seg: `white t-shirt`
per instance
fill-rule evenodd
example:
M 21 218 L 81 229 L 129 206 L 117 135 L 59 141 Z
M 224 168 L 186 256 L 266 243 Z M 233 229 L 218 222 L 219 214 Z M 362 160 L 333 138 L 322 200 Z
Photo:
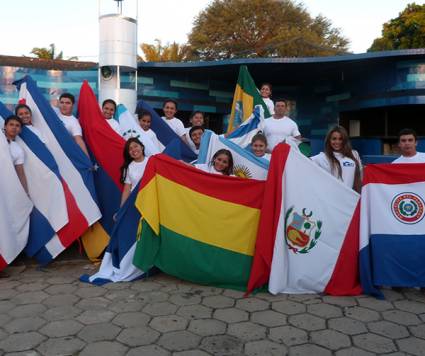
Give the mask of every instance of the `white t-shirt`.
M 164 117 L 162 117 L 162 118 L 175 133 L 180 137 L 184 135 L 185 135 L 186 132 L 183 124 L 181 120 L 175 117 L 169 120 Z
M 263 158 L 269 161 L 271 160 L 271 154 L 270 153 L 266 153 L 260 158 Z
M 263 132 L 267 139 L 268 145 L 268 151 L 272 151 L 275 146 L 280 143 L 288 137 L 291 136 L 293 137 L 300 136 L 300 133 L 297 124 L 290 118 L 286 116 L 280 119 L 275 119 L 274 117 L 270 117 L 264 120 L 264 125 Z
M 157 137 L 156 133 L 151 129 L 146 130 L 148 131 L 143 130 L 143 132 L 147 134 L 147 135 L 152 141 L 157 148 L 158 146 L 158 148 L 160 152 L 163 151 L 164 147 L 161 143 Z
M 26 125 L 25 127 L 32 131 L 45 145 L 46 143 L 46 141 L 44 137 L 40 131 L 32 125 Z
M 114 119 L 110 118 L 112 119 L 106 119 L 107 122 L 115 132 L 121 136 L 121 132 L 119 122 Z
M 263 98 L 263 100 L 265 103 L 269 111 L 270 115 L 273 115 L 274 113 L 274 102 L 269 98 Z
M 142 177 L 143 175 L 149 158 L 145 157 L 143 161 L 139 162 L 133 161 L 129 164 L 126 176 L 124 183 L 126 184 L 130 184 L 131 186 L 131 191 L 134 189 Z
M 209 173 L 218 174 L 224 175 L 223 174 L 223 173 L 216 170 L 213 165 L 205 164 L 195 164 L 194 166 L 199 169 Z
M 25 159 L 25 155 L 23 149 L 14 141 L 10 141 L 9 144 L 9 149 L 12 160 L 14 165 L 20 165 L 24 164 Z
M 331 163 L 324 152 L 322 152 L 317 155 L 310 158 L 315 162 L 315 163 L 332 175 L 343 182 L 347 186 L 352 189 L 353 187 L 355 176 L 356 166 L 355 162 L 351 159 L 342 155 L 342 154 L 334 151 L 334 155 L 340 163 L 341 169 L 341 179 L 338 175 L 338 169 L 332 169 Z M 360 158 L 358 155 L 357 151 L 353 151 L 353 154 L 360 164 Z
M 185 128 L 185 135 L 188 145 L 192 150 L 195 154 L 199 154 L 199 149 L 196 148 L 196 146 L 190 137 L 189 133 L 192 127 L 187 127 L 189 128 Z
M 63 115 L 56 107 L 55 110 L 59 118 L 62 122 L 70 135 L 74 137 L 75 136 L 82 136 L 82 130 L 78 120 L 73 115 L 67 116 L 68 115 Z
M 425 163 L 425 153 L 421 152 L 417 152 L 414 156 L 411 157 L 401 156 L 393 161 L 392 163 Z

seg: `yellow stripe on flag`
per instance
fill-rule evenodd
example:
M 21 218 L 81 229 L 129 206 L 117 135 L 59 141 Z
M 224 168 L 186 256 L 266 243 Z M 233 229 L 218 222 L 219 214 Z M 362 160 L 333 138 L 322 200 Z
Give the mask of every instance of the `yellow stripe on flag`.
M 249 118 L 252 113 L 254 109 L 254 100 L 253 96 L 243 91 L 239 84 L 237 84 L 234 95 L 230 119 L 229 118 L 228 132 L 230 132 L 236 128 L 234 121 L 236 112 L 236 106 L 238 102 L 242 102 L 243 113 L 243 117 L 242 122 Z
M 81 240 L 86 254 L 90 261 L 95 262 L 99 260 L 99 257 L 109 244 L 110 237 L 99 222 L 98 222 L 93 225 L 82 235 Z

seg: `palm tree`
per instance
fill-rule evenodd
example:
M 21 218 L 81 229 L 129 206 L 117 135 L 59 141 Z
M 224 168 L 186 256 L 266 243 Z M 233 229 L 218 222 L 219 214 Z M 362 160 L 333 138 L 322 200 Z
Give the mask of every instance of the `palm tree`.
M 145 61 L 150 61 L 156 62 L 161 61 L 170 61 L 179 62 L 188 60 L 190 57 L 190 49 L 187 45 L 174 42 L 170 44 L 162 45 L 161 40 L 155 39 L 156 44 L 152 44 L 142 43 L 140 46 L 143 52 Z
M 63 56 L 63 51 L 60 51 L 56 56 L 56 47 L 53 43 L 49 45 L 49 48 L 44 47 L 38 48 L 40 47 L 34 47 L 31 51 L 30 53 L 34 55 L 38 58 L 45 59 L 60 60 L 64 59 Z M 67 58 L 67 60 L 78 60 L 78 57 L 74 56 L 72 57 Z

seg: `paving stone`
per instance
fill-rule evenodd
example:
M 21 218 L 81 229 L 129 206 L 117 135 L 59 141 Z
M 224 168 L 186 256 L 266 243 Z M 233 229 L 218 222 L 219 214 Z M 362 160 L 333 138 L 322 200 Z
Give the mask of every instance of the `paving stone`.
M 99 286 L 88 286 L 90 287 L 81 288 L 80 287 L 76 293 L 76 295 L 77 295 L 82 298 L 89 298 L 103 296 L 108 291 L 104 288 Z
M 425 298 L 424 293 L 421 289 L 416 289 L 413 288 L 409 289 L 405 292 L 404 293 L 405 298 L 406 298 L 409 300 L 421 303 L 423 303 L 425 302 Z
M 294 346 L 290 348 L 289 353 L 290 356 L 303 356 L 308 355 L 321 356 L 325 356 L 332 355 L 331 351 L 328 350 L 323 348 L 316 345 L 308 344 L 304 345 Z
M 420 338 L 425 339 L 425 324 L 422 324 L 418 326 L 413 326 L 409 327 L 410 332 L 415 336 Z
M 387 353 L 392 352 L 398 350 L 392 340 L 381 336 L 370 333 L 364 334 L 353 336 L 353 341 L 354 345 L 365 350 L 377 353 Z
M 85 345 L 85 343 L 79 339 L 74 337 L 62 337 L 60 338 L 50 338 L 38 346 L 37 349 L 41 354 L 46 356 L 67 355 L 74 355 L 78 353 Z
M 321 318 L 305 313 L 306 314 L 301 314 L 290 316 L 288 320 L 288 323 L 296 327 L 310 331 L 324 329 L 326 326 L 325 320 Z
M 292 326 L 284 326 L 280 327 L 271 328 L 269 332 L 269 338 L 277 342 L 282 343 L 288 346 L 296 345 L 306 343 L 308 340 L 308 335 L 306 331 L 297 328 Z
M 126 355 L 127 356 L 140 356 L 144 355 L 149 356 L 168 356 L 171 354 L 166 350 L 157 345 L 149 345 L 147 346 L 142 346 L 135 348 L 131 349 Z
M 120 282 L 118 283 L 108 283 L 102 286 L 104 288 L 110 290 L 116 290 L 127 289 L 131 288 L 134 283 L 137 283 L 135 282 Z
M 27 350 L 29 351 L 15 352 L 5 354 L 5 356 L 41 356 L 39 355 L 41 354 L 34 350 Z
M 390 289 L 382 288 L 381 291 L 384 295 L 386 301 L 387 300 L 391 302 L 404 299 L 405 298 L 403 294 L 394 290 Z
M 229 355 L 241 355 L 242 353 L 243 345 L 242 341 L 234 337 L 227 335 L 221 335 L 208 337 L 203 338 L 201 343 L 200 348 L 208 352 L 213 355 L 218 355 L 222 356 Z
M 68 306 L 64 305 L 66 306 L 61 306 L 48 309 L 44 314 L 43 312 L 43 316 L 46 320 L 51 321 L 67 319 L 72 319 L 82 313 L 82 310 L 81 310 L 74 306 Z
M 341 350 L 340 350 L 335 353 L 336 356 L 373 356 L 376 354 L 357 348 L 353 347 L 345 349 Z
M 319 331 L 311 332 L 310 336 L 311 342 L 324 347 L 328 349 L 335 350 L 351 346 L 350 338 L 346 335 L 336 331 L 332 330 L 323 330 Z
M 380 335 L 388 337 L 392 339 L 396 339 L 408 337 L 409 333 L 406 327 L 387 321 L 385 321 L 381 320 L 383 321 L 371 322 L 373 323 L 368 323 L 368 327 L 370 331 Z
M 208 307 L 201 305 L 193 305 L 191 306 L 183 306 L 178 309 L 177 314 L 178 315 L 182 316 L 188 319 L 197 319 L 210 318 L 212 313 L 212 309 Z
M 28 304 L 24 305 L 21 305 L 10 310 L 9 315 L 15 318 L 19 318 L 36 316 L 41 314 L 46 311 L 46 307 L 44 305 L 40 304 Z
M 147 304 L 138 300 L 133 300 L 135 301 L 115 301 L 111 303 L 108 307 L 108 309 L 114 311 L 118 313 L 125 312 L 132 312 L 139 311 Z
M 43 290 L 47 293 L 51 295 L 64 294 L 72 294 L 76 289 L 78 287 L 72 284 L 60 284 L 56 285 L 53 285 Z
M 327 318 L 341 317 L 343 314 L 341 308 L 332 305 L 321 303 L 320 304 L 316 304 L 310 305 L 307 307 L 307 312 L 308 312 L 317 316 Z
M 280 301 L 287 300 L 288 296 L 287 294 L 282 294 L 284 293 L 274 295 L 267 292 L 260 292 L 255 295 L 255 296 L 260 299 L 270 302 L 275 302 Z
M 5 324 L 0 324 L 8 333 L 20 333 L 32 331 L 36 331 L 37 330 L 46 323 L 46 321 L 38 317 L 29 317 L 27 318 L 20 318 L 14 319 Z
M 50 296 L 44 300 L 43 300 L 42 304 L 43 304 L 49 307 L 55 307 L 60 306 L 73 305 L 78 302 L 80 298 L 75 295 L 71 294 L 60 294 L 58 295 L 54 295 Z
M 19 351 L 23 351 L 33 349 L 43 341 L 46 338 L 40 334 L 36 332 L 28 332 L 24 333 L 18 333 L 12 334 L 7 337 L 0 342 L 0 350 L 7 352 Z
M 238 300 L 235 307 L 239 309 L 245 310 L 249 312 L 253 312 L 258 311 L 265 310 L 269 308 L 269 303 L 263 300 L 257 298 L 251 297 L 250 298 L 246 298 Z
M 252 313 L 251 316 L 251 320 L 256 323 L 269 327 L 273 327 L 277 326 L 286 325 L 287 323 L 287 317 L 284 315 L 280 313 L 276 312 L 272 310 L 263 310 L 265 311 L 260 311 Z
M 402 301 L 398 301 L 394 302 L 394 306 L 398 309 L 408 312 L 419 314 L 425 313 L 425 303 L 422 302 L 422 303 L 414 301 L 406 300 L 400 300 Z M 423 299 L 423 295 L 422 293 L 422 297 Z
M 366 298 L 362 298 L 358 299 L 358 302 L 360 306 L 371 309 L 375 311 L 382 311 L 394 309 L 392 303 L 387 300 L 380 300 L 373 297 L 368 297 Z
M 70 282 L 69 277 L 70 276 L 56 276 L 58 277 L 53 277 L 46 280 L 47 283 L 52 284 L 66 284 Z M 53 265 L 52 268 L 54 268 Z
M 171 295 L 167 293 L 162 291 L 157 290 L 159 291 L 144 292 L 140 292 L 137 297 L 139 299 L 148 303 L 161 302 L 165 302 L 169 300 L 170 296 Z
M 94 324 L 85 326 L 79 333 L 78 336 L 81 339 L 89 343 L 100 341 L 114 340 L 117 335 L 121 332 L 121 328 L 110 323 L 100 323 L 98 324 Z
M 228 308 L 226 309 L 219 309 L 215 311 L 213 317 L 216 319 L 218 319 L 228 323 L 233 323 L 238 322 L 245 321 L 249 319 L 249 314 L 245 311 L 239 309 L 233 308 Z
M 0 300 L 7 300 L 11 299 L 19 293 L 19 292 L 13 289 L 0 289 Z
M 154 329 L 162 333 L 174 331 L 184 330 L 189 322 L 185 318 L 175 315 L 168 315 L 166 316 L 161 316 L 155 317 L 150 321 L 149 326 Z
M 266 334 L 266 328 L 260 325 L 250 322 L 242 322 L 238 323 L 229 324 L 228 328 L 227 333 L 240 339 L 247 341 L 256 340 L 260 339 L 265 338 Z
M 132 289 L 140 292 L 141 291 L 146 292 L 160 289 L 162 286 L 162 285 L 158 283 L 145 280 L 141 280 L 133 283 L 130 288 Z
M 29 304 L 40 303 L 44 300 L 49 296 L 48 294 L 42 291 L 35 291 L 33 292 L 27 292 L 18 294 L 13 300 L 16 304 L 20 305 L 25 304 Z
M 5 339 L 8 335 L 9 334 L 4 331 L 0 329 L 0 340 L 1 340 Z
M 235 300 L 233 298 L 227 297 L 220 295 L 216 295 L 218 296 L 213 296 L 205 297 L 202 302 L 205 305 L 214 308 L 226 308 L 231 307 L 235 304 Z
M 380 319 L 380 317 L 378 313 L 372 310 L 366 308 L 360 307 L 354 306 L 356 307 L 350 307 L 345 309 L 345 315 L 348 317 L 361 321 L 366 322 L 375 321 Z
M 6 313 L 10 311 L 11 310 L 16 307 L 16 304 L 15 304 L 8 300 L 4 300 L 6 301 L 0 301 L 0 313 Z
M 425 355 L 425 340 L 424 340 L 417 338 L 412 337 L 404 339 L 398 340 L 397 339 L 397 343 L 401 351 L 407 352 L 407 353 L 415 355 L 421 356 Z
M 142 326 L 146 326 L 151 318 L 150 316 L 145 314 L 141 312 L 124 312 L 126 313 L 121 313 L 116 316 L 112 321 L 112 323 L 125 328 L 137 327 Z
M 245 344 L 245 354 L 249 356 L 282 356 L 287 354 L 287 350 L 285 346 L 280 344 L 279 344 L 266 340 L 257 341 L 249 342 Z
M 0 314 L 0 326 L 5 325 L 6 325 L 7 321 L 8 323 L 10 319 L 11 321 L 11 316 L 10 316 L 6 314 Z
M 75 306 L 81 309 L 86 310 L 99 310 L 103 309 L 108 308 L 111 303 L 111 301 L 103 297 L 96 297 L 92 298 L 88 298 L 80 300 Z
M 226 324 L 222 321 L 211 319 L 200 319 L 198 320 L 192 320 L 189 325 L 188 330 L 198 335 L 205 336 L 210 336 L 215 335 L 224 334 L 226 330 Z
M 168 333 L 162 335 L 158 341 L 158 344 L 167 349 L 171 351 L 177 351 L 188 350 L 196 348 L 199 344 L 201 337 L 190 332 L 186 331 L 176 331 Z
M 287 300 L 283 300 L 285 301 L 281 301 L 272 303 L 272 309 L 279 312 L 289 315 L 299 314 L 305 312 L 306 310 L 306 306 L 300 303 L 293 301 Z
M 86 346 L 78 356 L 92 356 L 96 355 L 109 356 L 120 356 L 125 355 L 128 348 L 121 344 L 117 342 L 105 341 L 100 342 L 92 343 Z
M 81 329 L 85 326 L 75 320 L 60 320 L 51 322 L 46 325 L 40 330 L 40 334 L 41 333 L 49 337 L 62 337 L 74 335 L 78 333 Z
M 110 321 L 115 315 L 113 312 L 106 310 L 89 310 L 84 312 L 76 318 L 82 323 L 85 324 L 92 324 L 106 322 Z
M 173 314 L 176 312 L 177 308 L 175 305 L 168 302 L 159 302 L 157 303 L 152 303 L 147 305 L 143 308 L 143 312 L 150 315 L 155 316 L 159 316 Z
M 148 345 L 153 343 L 157 340 L 160 335 L 160 333 L 146 326 L 140 327 L 134 327 L 122 330 L 122 332 L 118 336 L 116 340 L 124 344 L 132 347 L 137 346 Z
M 103 296 L 106 298 L 111 301 L 118 300 L 136 300 L 139 293 L 139 292 L 129 289 L 125 289 L 127 290 L 115 290 L 109 291 Z
M 34 282 L 32 283 L 26 283 L 16 287 L 16 290 L 19 292 L 30 292 L 41 291 L 47 287 L 48 287 L 48 284 L 40 282 Z
M 184 351 L 176 352 L 173 353 L 173 356 L 209 356 L 210 354 L 203 351 L 196 349 L 198 350 L 188 350 Z
M 332 319 L 328 320 L 328 325 L 330 329 L 333 329 L 341 332 L 348 335 L 354 335 L 364 333 L 368 331 L 364 323 L 360 322 L 360 321 L 345 317 L 340 318 Z
M 3 289 L 11 289 L 16 288 L 22 284 L 20 281 L 14 280 L 10 278 L 6 279 L 2 279 L 0 282 L 0 288 Z
M 392 310 L 390 311 L 386 311 L 382 313 L 383 318 L 387 320 L 392 321 L 398 324 L 407 325 L 417 325 L 421 323 L 421 322 L 418 317 L 414 314 L 408 312 L 397 310 Z
M 323 302 L 343 307 L 357 306 L 357 300 L 353 297 L 349 297 L 329 296 L 323 296 Z
M 194 294 L 190 292 L 186 292 L 188 293 L 181 293 L 173 295 L 169 298 L 169 301 L 174 304 L 178 306 L 191 305 L 199 304 L 201 301 L 201 296 L 199 295 Z
M 245 292 L 241 291 L 239 291 L 231 289 L 225 289 L 222 293 L 223 297 L 224 296 L 230 297 L 236 299 L 240 299 L 244 298 Z

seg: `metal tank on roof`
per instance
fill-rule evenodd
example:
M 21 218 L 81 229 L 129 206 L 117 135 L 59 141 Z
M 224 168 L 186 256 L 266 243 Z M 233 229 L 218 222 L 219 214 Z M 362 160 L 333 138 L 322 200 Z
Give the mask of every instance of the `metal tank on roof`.
M 99 100 L 100 104 L 107 99 L 112 99 L 119 104 L 124 104 L 130 112 L 134 112 L 137 102 L 137 27 L 138 1 L 126 1 L 124 5 L 122 0 L 99 0 Z

